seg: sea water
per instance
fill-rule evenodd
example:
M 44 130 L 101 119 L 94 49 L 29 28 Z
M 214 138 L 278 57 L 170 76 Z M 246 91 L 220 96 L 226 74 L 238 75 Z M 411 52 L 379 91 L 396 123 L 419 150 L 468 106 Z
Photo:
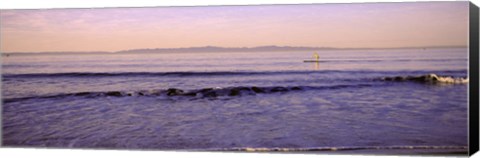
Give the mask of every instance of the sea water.
M 404 76 L 420 76 L 430 74 L 466 79 L 468 70 L 468 48 L 431 48 L 423 49 L 327 50 L 318 52 L 321 62 L 302 62 L 311 59 L 314 52 L 297 51 L 289 52 L 238 52 L 135 54 L 11 54 L 2 56 L 2 129 L 3 145 L 29 147 L 142 149 L 179 150 L 268 150 L 379 149 L 397 148 L 408 149 L 452 149 L 467 150 L 467 94 L 468 84 L 447 84 L 411 81 L 387 81 L 382 79 L 386 77 Z

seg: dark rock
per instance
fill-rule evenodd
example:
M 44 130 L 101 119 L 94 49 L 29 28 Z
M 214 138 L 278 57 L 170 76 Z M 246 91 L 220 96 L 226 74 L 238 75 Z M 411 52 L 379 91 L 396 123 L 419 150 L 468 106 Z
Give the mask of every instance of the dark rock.
M 200 93 L 201 94 L 205 97 L 217 97 L 218 95 L 214 90 L 213 88 L 206 88 L 202 89 L 196 92 L 189 93 L 189 95 L 196 96 L 196 93 Z
M 239 90 L 244 91 L 250 91 L 251 89 L 247 87 L 238 87 Z
M 400 76 L 395 76 L 397 77 L 387 77 L 383 78 L 383 80 L 388 81 L 403 81 L 408 80 L 408 78 Z
M 182 95 L 187 96 L 195 96 L 198 94 L 194 92 L 188 92 L 190 93 L 185 93 Z
M 404 77 L 398 76 L 393 79 L 395 81 L 403 81 L 406 79 Z
M 298 87 L 292 87 L 291 90 L 302 90 L 302 88 Z
M 230 96 L 236 96 L 240 95 L 240 90 L 238 89 L 231 89 L 229 95 Z
M 180 89 L 170 88 L 171 89 L 167 89 L 167 94 L 168 96 L 172 96 L 179 95 L 183 93 L 183 90 Z
M 113 96 L 118 97 L 122 96 L 122 93 L 118 91 L 110 91 L 112 92 L 107 92 L 106 95 L 109 96 Z
M 434 74 L 428 74 L 430 75 L 419 76 L 413 77 L 409 77 L 408 80 L 419 82 L 435 82 L 439 80 L 438 76 L 437 76 Z
M 269 91 L 274 92 L 283 92 L 288 91 L 288 89 L 284 87 L 275 87 Z
M 213 90 L 213 88 L 206 88 L 199 90 L 200 93 L 204 93 L 209 92 Z
M 92 94 L 93 93 L 87 92 L 78 92 L 80 93 L 75 93 L 74 96 L 84 96 Z
M 232 88 L 230 91 L 229 96 L 237 96 L 241 94 L 241 91 L 250 91 L 251 89 L 247 87 L 234 87 L 236 88 Z
M 252 87 L 251 89 L 256 93 L 264 93 L 265 91 L 263 89 L 256 87 Z

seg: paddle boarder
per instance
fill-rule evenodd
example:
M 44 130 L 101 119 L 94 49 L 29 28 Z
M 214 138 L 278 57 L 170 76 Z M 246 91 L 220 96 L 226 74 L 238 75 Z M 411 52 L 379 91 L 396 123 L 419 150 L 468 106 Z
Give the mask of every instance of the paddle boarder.
M 318 53 L 314 53 L 314 55 L 313 55 L 315 60 L 318 61 L 319 61 L 319 57 Z

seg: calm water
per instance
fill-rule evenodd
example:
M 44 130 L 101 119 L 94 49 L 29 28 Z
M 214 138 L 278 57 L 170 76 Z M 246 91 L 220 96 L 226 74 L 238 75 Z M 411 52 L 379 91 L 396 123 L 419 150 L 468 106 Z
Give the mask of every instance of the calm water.
M 349 50 L 319 52 L 322 63 L 304 63 L 303 60 L 311 58 L 313 52 L 204 53 L 160 54 L 34 55 L 18 55 L 2 56 L 3 145 L 11 146 L 99 148 L 232 150 L 240 148 L 283 148 L 298 149 L 344 147 L 434 147 L 457 148 L 467 151 L 467 84 L 441 84 L 382 81 L 383 77 L 435 74 L 443 76 L 467 77 L 467 49 L 461 48 L 447 49 Z

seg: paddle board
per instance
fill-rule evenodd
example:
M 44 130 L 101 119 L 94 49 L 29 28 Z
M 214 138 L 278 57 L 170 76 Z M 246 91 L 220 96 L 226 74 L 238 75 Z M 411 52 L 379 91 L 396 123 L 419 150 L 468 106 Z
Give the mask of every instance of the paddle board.
M 316 60 L 304 60 L 304 62 L 326 62 L 328 61 Z

